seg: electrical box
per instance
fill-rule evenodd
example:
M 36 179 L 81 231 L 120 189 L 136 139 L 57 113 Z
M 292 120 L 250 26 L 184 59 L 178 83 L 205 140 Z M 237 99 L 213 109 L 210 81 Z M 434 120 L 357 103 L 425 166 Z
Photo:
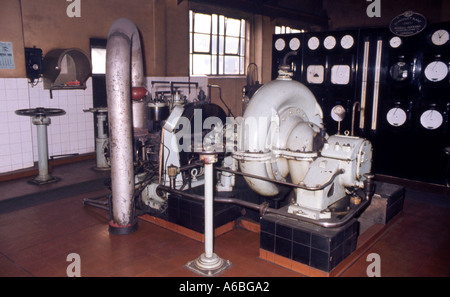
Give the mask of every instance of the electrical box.
M 31 83 L 33 83 L 41 77 L 42 73 L 42 49 L 41 49 L 35 47 L 31 48 L 25 48 L 25 60 L 26 72 L 27 78 L 29 78 Z

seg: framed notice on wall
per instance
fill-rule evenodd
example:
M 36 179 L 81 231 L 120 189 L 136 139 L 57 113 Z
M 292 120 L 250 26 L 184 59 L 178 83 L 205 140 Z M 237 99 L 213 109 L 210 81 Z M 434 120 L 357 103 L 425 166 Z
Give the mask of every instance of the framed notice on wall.
M 14 58 L 12 44 L 11 42 L 0 42 L 0 69 L 15 69 Z

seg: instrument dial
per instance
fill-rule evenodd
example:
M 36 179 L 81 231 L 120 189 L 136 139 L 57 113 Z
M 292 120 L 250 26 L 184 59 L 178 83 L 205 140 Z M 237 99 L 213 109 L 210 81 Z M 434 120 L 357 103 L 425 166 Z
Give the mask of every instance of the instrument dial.
M 335 37 L 331 36 L 329 36 L 325 38 L 324 43 L 325 48 L 329 50 L 333 49 L 336 45 L 336 41 Z
M 275 42 L 275 46 L 276 50 L 281 51 L 285 48 L 286 43 L 285 43 L 284 39 L 280 38 L 278 38 Z
M 301 44 L 299 39 L 296 37 L 295 37 L 290 40 L 289 45 L 290 49 L 296 51 L 294 50 L 298 50 L 300 48 L 300 44 Z
M 396 36 L 395 36 L 390 39 L 389 43 L 392 48 L 398 48 L 402 43 L 402 41 L 400 37 Z
M 439 82 L 443 80 L 448 74 L 449 69 L 448 68 L 448 67 L 444 62 L 440 61 L 433 61 L 427 65 L 424 71 L 425 76 L 429 81 L 434 82 Z
M 346 36 L 342 37 L 341 42 L 340 41 L 342 47 L 345 49 L 350 49 L 354 44 L 354 38 L 350 35 L 344 35 Z
M 387 114 L 386 117 L 389 124 L 395 127 L 397 127 L 401 126 L 406 122 L 407 116 L 406 112 L 402 109 L 398 107 L 393 107 L 395 108 L 390 109 Z
M 316 37 L 315 36 L 311 37 L 308 41 L 308 48 L 312 50 L 316 50 L 319 47 L 320 43 L 319 39 Z
M 420 118 L 420 122 L 423 127 L 427 129 L 432 130 L 439 128 L 442 125 L 443 121 L 443 117 L 441 113 L 440 112 L 433 109 L 429 109 L 422 114 Z
M 431 37 L 431 40 L 434 45 L 439 46 L 443 45 L 447 43 L 449 39 L 449 32 L 445 30 L 441 29 L 443 30 L 438 30 L 433 33 Z
M 390 73 L 391 78 L 395 80 L 396 81 L 403 81 L 410 77 L 410 69 L 409 65 L 402 61 L 400 61 L 391 66 L 390 70 L 389 74 Z

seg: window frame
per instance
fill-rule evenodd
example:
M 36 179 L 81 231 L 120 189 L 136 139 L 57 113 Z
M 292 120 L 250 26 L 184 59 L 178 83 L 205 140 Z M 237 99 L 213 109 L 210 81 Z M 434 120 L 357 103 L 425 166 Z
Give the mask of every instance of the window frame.
M 190 76 L 219 76 L 223 77 L 238 76 L 246 76 L 246 66 L 248 62 L 248 42 L 249 44 L 248 27 L 249 23 L 247 19 L 229 16 L 222 14 L 197 11 L 190 9 L 189 12 L 189 72 Z M 199 32 L 195 31 L 195 14 L 208 15 L 210 18 L 210 24 L 209 33 Z M 197 71 L 194 67 L 194 62 L 196 55 L 203 55 L 208 56 L 209 62 L 209 72 L 207 73 Z M 204 35 L 209 36 L 209 51 L 201 51 L 195 48 L 195 36 Z M 228 19 L 239 21 L 239 32 L 236 36 L 227 34 L 227 25 Z M 237 58 L 238 72 L 227 72 L 226 63 L 227 58 Z M 227 41 L 229 42 L 230 38 L 237 39 L 237 53 L 233 53 L 227 52 Z

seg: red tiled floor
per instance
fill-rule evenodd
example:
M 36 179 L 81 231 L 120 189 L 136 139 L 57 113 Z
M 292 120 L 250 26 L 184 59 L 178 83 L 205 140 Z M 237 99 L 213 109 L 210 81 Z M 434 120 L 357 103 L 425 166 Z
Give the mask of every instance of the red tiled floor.
M 204 250 L 203 243 L 143 220 L 139 220 L 139 228 L 135 233 L 127 235 L 113 235 L 108 232 L 108 215 L 106 211 L 83 205 L 82 200 L 87 197 L 95 197 L 108 192 L 104 189 L 89 193 L 66 198 L 0 215 L 0 276 L 66 276 L 67 265 L 71 264 L 65 260 L 69 253 L 78 253 L 81 258 L 81 276 L 197 277 L 198 275 L 184 267 L 188 261 L 196 259 Z M 449 276 L 450 256 L 450 223 L 449 208 L 423 202 L 407 199 L 401 217 L 357 259 L 340 274 L 345 277 L 360 276 L 367 276 L 366 271 L 370 263 L 366 259 L 369 253 L 379 253 L 381 260 L 381 276 Z M 232 261 L 232 267 L 221 274 L 220 277 L 301 277 L 301 274 L 272 263 L 275 259 L 260 259 L 259 242 L 259 234 L 242 228 L 236 228 L 215 238 L 214 250 L 221 258 Z

